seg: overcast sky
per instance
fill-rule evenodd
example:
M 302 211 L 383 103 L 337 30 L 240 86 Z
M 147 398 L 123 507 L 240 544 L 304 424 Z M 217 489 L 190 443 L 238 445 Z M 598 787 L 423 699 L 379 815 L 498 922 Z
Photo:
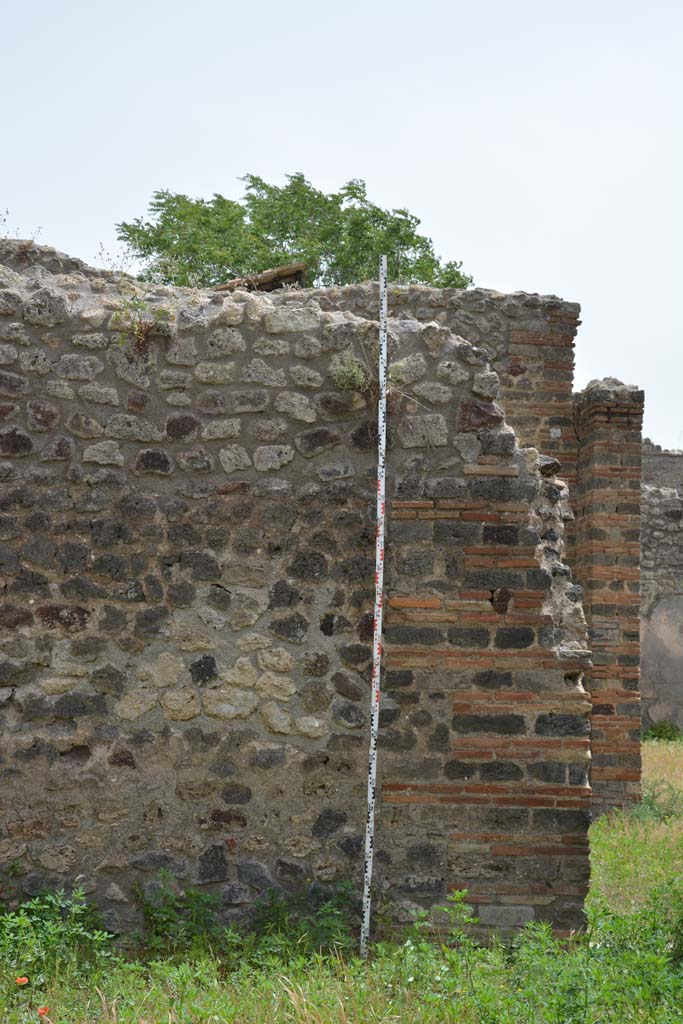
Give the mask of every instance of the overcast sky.
M 419 217 L 442 257 L 461 259 L 481 287 L 557 294 L 582 304 L 583 323 L 577 339 L 577 384 L 609 374 L 646 390 L 645 432 L 664 446 L 683 447 L 682 241 L 683 137 L 681 133 L 683 6 L 678 0 L 574 0 L 571 4 L 545 0 L 338 2 L 119 0 L 115 3 L 35 0 L 4 6 L 0 39 L 3 103 L 0 151 L 0 209 L 9 208 L 9 230 L 26 237 L 41 228 L 38 240 L 96 264 L 100 245 L 115 250 L 115 222 L 144 214 L 153 189 L 164 187 L 194 196 L 241 196 L 240 176 L 248 171 L 280 183 L 285 173 L 302 170 L 317 187 L 330 191 L 352 177 L 366 178 L 371 199 L 384 206 L 406 206 Z

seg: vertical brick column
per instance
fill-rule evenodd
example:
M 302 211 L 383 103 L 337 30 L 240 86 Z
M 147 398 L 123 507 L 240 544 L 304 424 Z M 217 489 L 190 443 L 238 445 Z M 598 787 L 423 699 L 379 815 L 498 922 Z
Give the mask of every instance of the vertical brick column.
M 592 770 L 593 806 L 596 813 L 640 799 L 640 744 L 639 643 L 641 435 L 644 392 L 611 379 L 592 383 L 575 399 L 575 420 L 579 446 L 578 459 L 576 577 L 584 590 L 584 606 L 589 628 L 589 644 L 593 652 L 593 666 L 585 684 L 592 697 Z
M 576 442 L 572 418 L 575 337 L 579 323 L 580 305 L 556 299 L 527 296 L 509 325 L 506 345 L 492 362 L 501 379 L 501 402 L 506 412 L 506 421 L 513 427 L 522 444 L 536 447 L 539 451 L 558 459 L 562 467 L 562 477 L 569 484 L 572 500 L 576 476 Z
M 443 901 L 449 890 L 466 890 L 483 932 L 494 927 L 506 933 L 532 920 L 550 922 L 559 935 L 581 926 L 589 871 L 587 835 L 591 795 L 588 779 L 590 703 L 581 681 L 588 656 L 582 617 L 577 616 L 576 591 L 561 560 L 561 482 L 539 476 L 532 453 L 516 448 L 514 435 L 501 429 L 485 429 L 478 432 L 470 461 L 450 469 L 450 476 L 399 477 L 388 530 L 385 689 L 380 718 L 383 841 L 392 858 L 385 870 L 390 893 L 399 900 L 430 906 Z M 466 432 L 483 411 L 466 400 L 460 407 L 459 424 Z

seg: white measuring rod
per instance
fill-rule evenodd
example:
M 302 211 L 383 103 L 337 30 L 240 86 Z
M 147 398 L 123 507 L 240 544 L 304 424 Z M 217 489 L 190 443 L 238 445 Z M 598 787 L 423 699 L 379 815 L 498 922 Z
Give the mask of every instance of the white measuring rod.
M 387 256 L 381 256 L 379 270 L 379 298 L 380 302 L 379 337 L 378 451 L 376 531 L 375 588 L 370 741 L 368 771 L 367 807 L 362 916 L 360 943 L 360 955 L 364 960 L 367 956 L 371 911 L 371 892 L 375 831 L 375 812 L 377 789 L 377 761 L 380 695 L 380 677 L 382 646 L 383 586 L 385 543 L 386 437 L 387 355 Z

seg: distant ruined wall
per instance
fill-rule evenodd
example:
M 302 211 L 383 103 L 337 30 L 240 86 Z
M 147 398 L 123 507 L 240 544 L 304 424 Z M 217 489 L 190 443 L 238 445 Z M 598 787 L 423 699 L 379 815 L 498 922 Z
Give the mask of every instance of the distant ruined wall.
M 0 638 L 0 870 L 20 862 L 26 892 L 80 881 L 106 910 L 109 927 L 124 929 L 135 923 L 132 886 L 150 886 L 160 869 L 218 892 L 228 914 L 238 913 L 264 890 L 361 879 L 365 808 L 374 561 L 375 429 L 373 394 L 340 387 L 375 343 L 376 322 L 324 307 L 324 293 L 288 296 L 286 304 L 264 296 L 155 288 L 135 298 L 132 284 L 46 249 L 5 243 L 0 248 Z M 588 873 L 589 701 L 581 680 L 589 658 L 580 596 L 562 560 L 564 520 L 570 515 L 566 488 L 553 477 L 557 464 L 519 446 L 497 403 L 499 385 L 482 352 L 446 327 L 406 318 L 390 321 L 392 367 L 384 695 L 381 711 L 378 880 L 402 912 L 442 902 L 450 888 L 468 888 L 484 927 L 512 928 L 530 920 L 548 920 L 561 932 L 580 925 Z M 468 334 L 480 342 L 489 325 L 474 309 Z M 524 311 L 527 296 L 506 298 Z
M 643 721 L 645 727 L 664 721 L 673 722 L 683 729 L 683 498 L 673 486 L 642 486 L 641 572 L 642 582 L 641 623 Z M 665 475 L 677 483 L 683 469 L 683 454 L 663 453 L 670 456 L 670 462 L 678 458 L 679 473 L 672 472 L 669 464 Z M 650 469 L 647 476 L 654 477 Z M 657 459 L 657 469 L 662 467 Z M 649 460 L 646 452 L 644 462 Z
M 683 452 L 676 450 L 667 450 L 658 445 L 653 444 L 647 437 L 643 442 L 642 475 L 643 484 L 654 487 L 665 488 L 671 488 L 683 494 Z

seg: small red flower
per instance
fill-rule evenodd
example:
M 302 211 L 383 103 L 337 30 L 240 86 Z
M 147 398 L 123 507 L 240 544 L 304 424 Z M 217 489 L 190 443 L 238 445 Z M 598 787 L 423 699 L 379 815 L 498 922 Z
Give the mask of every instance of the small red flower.
M 28 977 L 22 976 L 18 977 L 16 977 L 15 980 L 16 984 L 22 986 L 27 984 L 29 980 Z
M 38 1016 L 42 1017 L 46 1016 L 49 1012 L 49 1007 L 45 1006 L 47 1007 L 39 1007 L 37 1010 Z

